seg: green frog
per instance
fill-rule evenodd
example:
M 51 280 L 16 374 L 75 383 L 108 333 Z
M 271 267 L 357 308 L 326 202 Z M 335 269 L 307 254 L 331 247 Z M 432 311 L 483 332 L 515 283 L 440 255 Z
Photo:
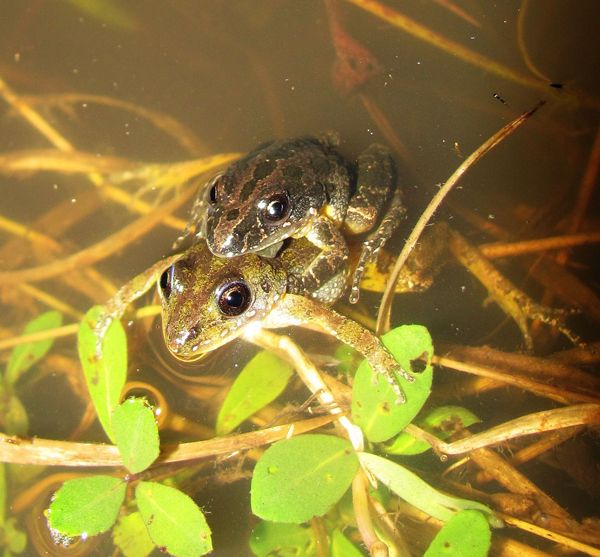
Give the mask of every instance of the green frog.
M 335 273 L 330 270 L 325 274 L 330 278 L 322 282 L 310 298 L 302 294 L 304 287 L 298 279 L 304 268 L 311 266 L 320 255 L 321 250 L 305 238 L 293 240 L 275 257 L 269 258 L 250 253 L 233 258 L 218 258 L 211 253 L 204 242 L 198 242 L 185 252 L 163 260 L 125 285 L 106 305 L 96 325 L 97 357 L 101 357 L 101 343 L 110 323 L 122 315 L 127 305 L 148 290 L 157 280 L 163 308 L 163 332 L 168 349 L 177 359 L 194 360 L 236 338 L 251 334 L 260 327 L 275 328 L 293 325 L 314 324 L 356 349 L 367 358 L 375 374 L 382 374 L 396 392 L 398 404 L 404 402 L 405 398 L 396 378 L 396 374 L 411 382 L 415 379 L 399 365 L 383 346 L 376 336 L 355 322 L 327 307 L 341 297 L 346 287 L 347 263 L 340 265 Z
M 323 277 L 332 268 L 336 268 L 348 259 L 348 247 L 341 231 L 342 226 L 349 234 L 360 234 L 370 231 L 383 214 L 379 227 L 364 241 L 360 258 L 353 277 L 350 302 L 358 301 L 360 280 L 366 264 L 384 244 L 405 212 L 397 185 L 395 164 L 389 150 L 375 143 L 360 155 L 355 168 L 334 150 L 339 141 L 330 133 L 317 138 L 311 137 L 272 141 L 260 145 L 246 156 L 235 162 L 203 188 L 193 208 L 188 226 L 178 243 L 194 228 L 195 240 L 206 239 L 210 250 L 215 256 L 232 258 L 249 252 L 272 258 L 279 252 L 285 239 L 304 237 L 320 249 L 321 253 L 303 275 L 304 292 L 314 291 L 316 277 Z

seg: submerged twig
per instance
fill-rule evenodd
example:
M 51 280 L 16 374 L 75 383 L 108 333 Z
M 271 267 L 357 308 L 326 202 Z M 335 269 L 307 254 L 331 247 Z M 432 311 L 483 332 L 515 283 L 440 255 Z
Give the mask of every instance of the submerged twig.
M 406 432 L 428 443 L 439 453 L 456 455 L 497 444 L 513 438 L 574 426 L 600 423 L 600 404 L 582 404 L 553 410 L 543 411 L 512 420 L 491 428 L 486 431 L 452 443 L 447 443 L 411 424 L 405 428 Z
M 425 227 L 445 197 L 460 178 L 469 168 L 491 149 L 520 126 L 545 103 L 542 101 L 505 126 L 483 144 L 464 161 L 441 188 L 431 201 L 418 221 L 405 244 L 403 249 L 397 260 L 383 295 L 377 318 L 376 334 L 380 335 L 388 330 L 390 326 L 391 305 L 393 298 L 395 286 L 403 266 Z

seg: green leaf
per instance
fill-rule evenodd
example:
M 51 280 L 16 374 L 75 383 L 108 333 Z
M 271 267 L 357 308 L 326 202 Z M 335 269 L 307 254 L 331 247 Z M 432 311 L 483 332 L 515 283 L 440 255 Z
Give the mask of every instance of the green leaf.
M 128 515 L 120 517 L 112 532 L 113 540 L 116 547 L 119 548 L 125 557 L 145 557 L 151 553 L 156 546 L 151 539 L 143 519 L 140 513 L 136 511 Z
M 316 544 L 312 528 L 293 524 L 279 523 L 267 521 L 261 521 L 253 531 L 249 541 L 251 551 L 258 557 L 314 557 L 316 550 Z
M 354 376 L 357 368 L 363 358 L 359 352 L 354 348 L 345 344 L 341 344 L 336 350 L 334 354 L 334 358 L 339 361 L 337 368 L 338 373 L 343 374 L 347 374 Z
M 112 416 L 112 427 L 114 436 L 125 465 L 130 472 L 135 474 L 148 468 L 159 455 L 159 434 L 153 409 L 143 398 L 129 398 L 114 409 Z
M 464 408 L 456 406 L 447 406 L 437 408 L 432 411 L 424 418 L 415 422 L 420 428 L 430 433 L 443 440 L 447 438 L 459 429 L 464 428 L 481 421 L 475 414 Z M 422 453 L 431 448 L 431 446 L 423 441 L 417 439 L 411 435 L 405 432 L 401 432 L 391 444 L 383 447 L 386 453 L 398 455 L 414 455 Z
M 50 528 L 63 535 L 72 536 L 80 536 L 84 534 L 91 536 L 107 531 L 114 523 L 124 499 L 126 490 L 126 484 L 122 479 L 113 477 L 100 475 L 91 477 L 78 478 L 66 481 L 56 494 L 50 506 L 48 517 Z
M 7 366 L 5 378 L 7 383 L 11 385 L 15 384 L 19 377 L 44 356 L 50 349 L 55 339 L 52 338 L 19 345 L 14 348 Z M 57 328 L 61 326 L 62 322 L 62 314 L 57 311 L 49 311 L 42 314 L 35 319 L 29 322 L 25 328 L 24 333 L 26 335 Z
M 229 433 L 250 416 L 274 400 L 285 388 L 293 372 L 293 367 L 283 360 L 272 353 L 267 351 L 261 351 L 252 358 L 234 382 L 227 396 L 219 413 L 216 424 L 216 435 L 225 435 Z
M 324 515 L 343 495 L 351 483 L 358 465 L 356 456 L 349 441 L 332 436 L 312 434 L 299 436 L 273 444 L 264 454 L 255 466 L 251 487 L 251 499 L 252 511 L 261 518 L 278 522 L 295 523 L 303 523 L 315 517 Z
M 94 333 L 96 322 L 101 310 L 101 306 L 96 306 L 89 310 L 80 325 L 78 336 L 78 343 L 79 355 L 85 375 L 88 388 L 100 421 L 106 433 L 111 441 L 115 441 L 111 425 L 111 418 L 112 412 L 119 402 L 122 389 L 125 383 L 127 367 L 127 345 L 125 333 L 119 321 L 114 321 L 106 332 L 103 343 L 103 358 L 96 360 L 96 337 Z
M 3 415 L 0 420 L 3 424 L 6 433 L 13 435 L 26 435 L 28 430 L 29 425 L 27 412 L 19 398 L 14 395 L 9 395 L 5 408 L 2 408 Z
M 397 434 L 410 423 L 420 410 L 428 396 L 431 389 L 433 371 L 430 364 L 433 353 L 433 346 L 427 329 L 418 325 L 408 325 L 394 329 L 381 337 L 381 341 L 405 370 L 412 370 L 411 362 L 423 355 L 428 356 L 424 372 L 415 374 L 415 381 L 411 383 L 401 379 L 401 385 L 407 400 L 405 404 L 396 404 L 396 395 L 386 380 L 378 375 L 374 377 L 377 382 L 375 386 L 371 368 L 366 360 L 361 363 L 354 378 L 353 391 L 352 414 L 354 423 L 360 427 L 371 442 L 383 442 Z
M 361 463 L 394 493 L 418 509 L 445 522 L 449 521 L 457 512 L 468 509 L 478 510 L 485 514 L 488 521 L 493 527 L 500 527 L 504 524 L 487 506 L 473 501 L 448 496 L 436 490 L 416 475 L 405 468 L 387 459 L 368 453 L 357 453 Z
M 345 537 L 339 529 L 335 529 L 332 533 L 331 538 L 331 552 L 330 550 L 331 557 L 362 557 L 362 553 Z
M 152 540 L 160 549 L 178 557 L 195 557 L 206 554 L 212 550 L 211 533 L 203 514 L 190 497 L 178 490 L 155 482 L 140 482 L 136 489 L 137 504 Z
M 473 510 L 466 510 L 456 515 L 443 526 L 434 539 L 425 553 L 423 557 L 485 557 L 491 545 L 491 534 L 487 520 L 481 513 Z

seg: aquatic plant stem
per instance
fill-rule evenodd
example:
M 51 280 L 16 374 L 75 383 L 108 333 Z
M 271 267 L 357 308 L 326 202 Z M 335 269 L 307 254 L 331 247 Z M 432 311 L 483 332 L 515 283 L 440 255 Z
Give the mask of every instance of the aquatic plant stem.
M 550 84 L 546 81 L 523 74 L 454 42 L 426 27 L 405 16 L 401 13 L 375 0 L 345 0 L 353 4 L 417 38 L 434 46 L 439 49 L 448 53 L 454 57 L 501 77 L 530 88 L 548 92 Z M 577 97 L 583 103 L 596 109 L 600 108 L 600 100 L 584 93 L 578 93 Z
M 32 282 L 51 278 L 75 269 L 88 266 L 118 251 L 153 228 L 165 217 L 185 202 L 196 190 L 197 182 L 191 185 L 180 195 L 157 209 L 153 212 L 140 218 L 117 232 L 94 245 L 69 256 L 46 265 L 9 272 L 0 272 L 0 284 L 13 284 L 23 282 Z
M 340 424 L 346 431 L 355 450 L 360 451 L 364 450 L 364 441 L 361 430 L 347 418 L 337 404 L 331 392 L 316 369 L 303 352 L 289 337 L 275 334 L 263 328 L 243 338 L 265 349 L 272 351 L 292 365 L 302 380 L 312 393 L 317 395 L 319 402 L 328 410 L 331 415 L 336 416 Z
M 441 188 L 431 201 L 421 216 L 406 242 L 398 258 L 390 276 L 383 295 L 377 318 L 376 334 L 379 336 L 390 329 L 391 307 L 396 284 L 402 268 L 425 227 L 445 197 L 469 168 L 491 149 L 520 126 L 546 102 L 542 101 L 505 126 L 484 143 L 463 162 Z
M 594 557 L 600 557 L 600 549 L 596 548 L 555 532 L 540 527 L 531 523 L 511 516 L 500 512 L 496 511 L 496 515 L 502 519 L 506 524 L 534 534 L 573 549 L 587 554 Z
M 376 533 L 371 519 L 369 507 L 369 482 L 365 473 L 360 467 L 354 477 L 352 484 L 352 494 L 354 511 L 357 527 L 363 541 L 368 549 L 371 555 L 379 555 L 387 557 L 389 553 L 387 545 L 380 540 Z
M 123 467 L 123 461 L 116 445 L 80 443 L 11 436 L 0 433 L 0 462 L 49 466 L 100 467 Z M 336 416 L 327 415 L 311 419 L 244 434 L 227 436 L 203 441 L 173 445 L 162 445 L 161 454 L 155 463 L 159 464 L 181 462 L 219 456 L 225 456 L 235 452 L 251 449 L 272 443 L 322 427 L 336 420 Z

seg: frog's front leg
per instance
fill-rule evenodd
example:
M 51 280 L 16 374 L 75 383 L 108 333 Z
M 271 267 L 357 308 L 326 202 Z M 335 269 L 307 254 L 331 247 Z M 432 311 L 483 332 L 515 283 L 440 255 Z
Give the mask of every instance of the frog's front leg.
M 104 306 L 100 314 L 95 328 L 96 344 L 96 359 L 102 359 L 102 342 L 111 323 L 122 316 L 128 305 L 148 291 L 157 281 L 165 270 L 184 255 L 178 254 L 166 258 L 157 263 L 125 284 Z
M 306 239 L 319 248 L 321 252 L 307 268 L 301 278 L 302 287 L 299 293 L 308 295 L 316 292 L 328 282 L 344 273 L 349 256 L 349 251 L 346 241 L 338 227 L 330 220 L 324 217 L 317 217 L 306 235 Z
M 267 321 L 266 326 L 281 326 L 285 323 L 299 325 L 307 323 L 315 323 L 343 342 L 351 346 L 365 356 L 373 370 L 375 384 L 377 374 L 383 375 L 397 395 L 397 404 L 403 404 L 406 400 L 395 374 L 410 382 L 414 382 L 414 377 L 399 364 L 386 349 L 378 338 L 371 332 L 352 320 L 339 314 L 330 308 L 324 307 L 302 296 L 287 294 L 275 312 L 279 315 L 274 315 Z
M 403 218 L 405 210 L 402 204 L 401 192 L 397 184 L 396 167 L 390 152 L 385 146 L 374 144 L 358 157 L 358 165 L 357 188 L 351 199 L 344 221 L 346 227 L 352 234 L 358 234 L 366 232 L 372 229 L 381 214 L 388 199 L 393 195 L 378 228 L 363 244 L 361 254 L 354 274 L 350 299 L 350 303 L 357 303 L 359 296 L 359 284 L 366 265 L 383 246 L 392 233 L 399 221 Z

